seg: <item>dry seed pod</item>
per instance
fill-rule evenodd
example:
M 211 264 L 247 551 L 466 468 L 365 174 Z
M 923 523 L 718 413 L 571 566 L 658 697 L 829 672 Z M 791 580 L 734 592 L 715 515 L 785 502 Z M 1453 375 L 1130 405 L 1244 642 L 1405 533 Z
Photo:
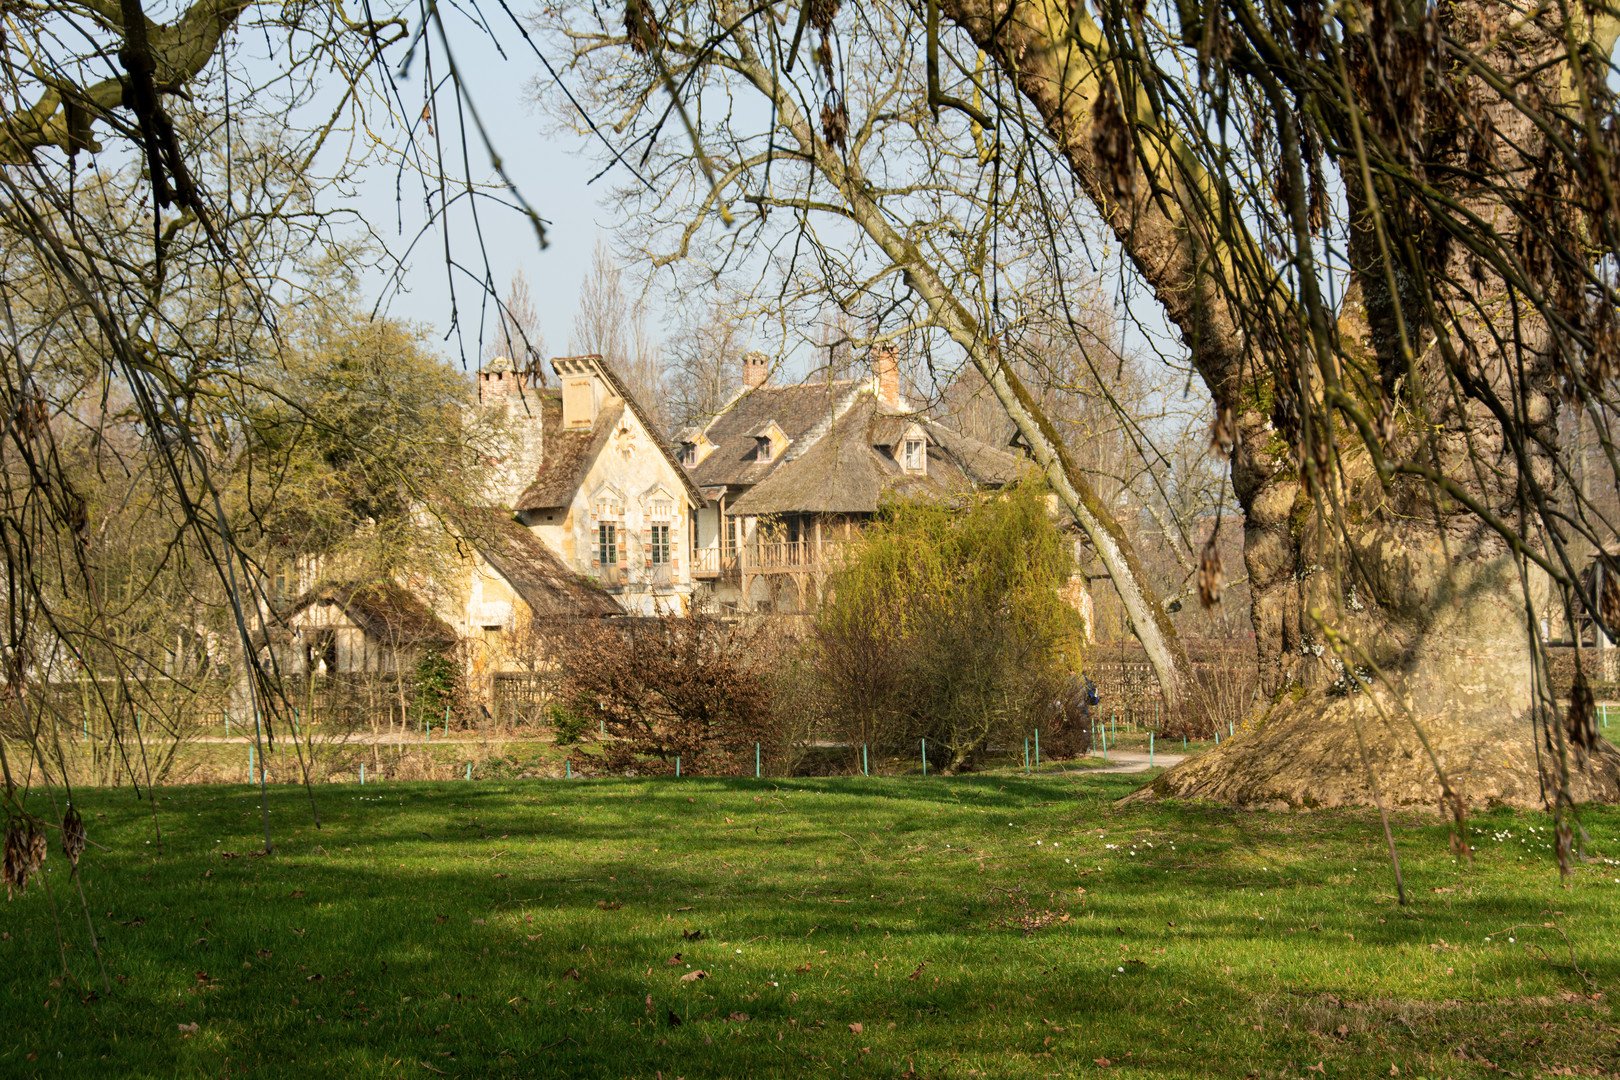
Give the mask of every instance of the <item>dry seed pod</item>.
M 1591 750 L 1596 742 L 1596 732 L 1592 717 L 1595 712 L 1594 697 L 1583 670 L 1577 667 L 1572 687 L 1570 703 L 1565 713 L 1566 734 L 1570 742 L 1584 750 Z
M 25 895 L 29 877 L 37 872 L 48 852 L 45 834 L 36 821 L 26 817 L 17 817 L 9 820 L 5 831 L 3 866 L 0 866 L 0 874 L 4 877 L 9 899 L 14 892 Z
M 1220 603 L 1224 585 L 1222 565 L 1216 542 L 1216 536 L 1213 531 L 1202 551 L 1197 579 L 1197 583 L 1201 605 L 1208 611 Z
M 1093 108 L 1092 123 L 1092 150 L 1099 163 L 1103 178 L 1109 184 L 1111 197 L 1117 201 L 1128 201 L 1134 192 L 1135 160 L 1131 134 L 1117 92 L 1111 79 L 1104 76 Z
M 1230 405 L 1223 404 L 1217 407 L 1216 415 L 1211 434 L 1210 451 L 1224 457 L 1231 455 L 1235 442 L 1235 420 Z
M 70 806 L 64 816 L 62 824 L 62 851 L 71 864 L 76 867 L 86 845 L 86 830 L 82 817 L 75 807 Z

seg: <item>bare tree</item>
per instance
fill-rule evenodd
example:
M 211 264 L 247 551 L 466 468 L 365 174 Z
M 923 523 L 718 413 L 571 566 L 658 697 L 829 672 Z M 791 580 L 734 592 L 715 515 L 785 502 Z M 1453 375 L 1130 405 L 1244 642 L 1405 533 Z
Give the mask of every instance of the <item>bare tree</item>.
M 658 424 L 664 422 L 663 351 L 648 329 L 645 300 L 632 298 L 626 289 L 623 272 L 604 241 L 598 240 L 593 252 L 590 268 L 581 285 L 579 303 L 570 337 L 571 352 L 598 354 L 605 359 Z
M 672 433 L 684 428 L 701 424 L 717 412 L 739 383 L 742 357 L 748 345 L 748 326 L 722 301 L 716 301 L 703 310 L 701 315 L 680 329 L 670 347 L 669 364 L 664 376 L 665 402 L 664 418 Z
M 547 380 L 545 369 L 546 345 L 538 313 L 534 307 L 530 284 L 524 272 L 520 269 L 509 284 L 507 296 L 499 305 L 496 332 L 485 345 L 482 356 L 485 362 L 501 357 L 511 360 L 516 367 L 528 373 L 534 385 L 545 385 Z

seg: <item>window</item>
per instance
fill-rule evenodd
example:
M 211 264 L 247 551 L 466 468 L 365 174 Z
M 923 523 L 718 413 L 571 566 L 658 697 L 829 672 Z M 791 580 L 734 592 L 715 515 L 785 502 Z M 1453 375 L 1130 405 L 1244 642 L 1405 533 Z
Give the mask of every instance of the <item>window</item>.
M 918 439 L 907 439 L 904 444 L 903 459 L 905 472 L 920 472 L 925 471 L 924 442 Z
M 736 519 L 733 517 L 726 519 L 726 537 L 725 544 L 727 549 L 734 552 L 737 546 L 737 538 Z
M 493 661 L 502 656 L 502 626 L 481 626 L 484 656 L 487 661 Z
M 618 552 L 617 529 L 615 524 L 601 523 L 598 527 L 598 560 L 601 567 L 606 568 L 618 565 Z
M 670 526 L 666 524 L 653 524 L 651 528 L 651 543 L 649 561 L 651 565 L 668 565 L 671 560 Z
M 683 466 L 690 467 L 694 467 L 697 463 L 697 447 L 694 442 L 681 443 L 680 461 Z
M 755 461 L 760 462 L 768 462 L 772 460 L 772 439 L 768 436 L 757 436 L 756 443 Z

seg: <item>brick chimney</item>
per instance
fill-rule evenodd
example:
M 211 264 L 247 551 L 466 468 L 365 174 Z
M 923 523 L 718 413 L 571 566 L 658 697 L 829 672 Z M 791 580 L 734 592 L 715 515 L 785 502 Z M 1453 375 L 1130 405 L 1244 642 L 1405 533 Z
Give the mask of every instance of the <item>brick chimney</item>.
M 744 354 L 742 358 L 743 380 L 746 387 L 753 388 L 765 385 L 768 379 L 770 364 L 770 358 L 763 351 L 753 350 Z
M 499 356 L 477 371 L 478 387 L 478 399 L 481 404 L 494 404 L 503 402 L 508 393 L 514 393 L 527 388 L 526 380 L 515 369 L 510 359 Z
M 893 408 L 900 408 L 900 383 L 898 351 L 894 344 L 884 344 L 872 348 L 872 358 L 878 401 Z

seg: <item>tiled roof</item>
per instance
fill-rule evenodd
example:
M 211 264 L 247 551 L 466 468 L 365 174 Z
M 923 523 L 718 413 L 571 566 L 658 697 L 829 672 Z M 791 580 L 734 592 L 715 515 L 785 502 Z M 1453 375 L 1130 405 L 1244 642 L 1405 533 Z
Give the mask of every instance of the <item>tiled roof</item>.
M 519 497 L 513 509 L 521 511 L 563 508 L 569 506 L 581 482 L 623 414 L 623 402 L 611 398 L 603 406 L 590 429 L 564 430 L 562 423 L 561 392 L 540 390 L 542 435 L 542 464 L 534 480 Z
M 867 382 L 863 380 L 838 380 L 787 387 L 760 386 L 744 390 L 704 428 L 704 434 L 716 448 L 708 453 L 698 465 L 688 471 L 695 482 L 702 487 L 744 487 L 757 483 L 798 456 L 826 430 Z M 755 432 L 773 421 L 791 443 L 787 452 L 771 462 L 757 462 Z
M 395 582 L 385 580 L 366 583 L 327 583 L 309 591 L 278 613 L 277 621 L 284 624 L 296 614 L 319 602 L 331 602 L 342 608 L 349 618 L 370 637 L 386 645 L 452 645 L 457 639 L 455 632 L 409 591 Z
M 537 617 L 609 617 L 627 614 L 617 601 L 569 569 L 557 555 L 504 509 L 479 509 L 460 512 L 457 523 L 465 530 L 465 538 L 526 602 Z

